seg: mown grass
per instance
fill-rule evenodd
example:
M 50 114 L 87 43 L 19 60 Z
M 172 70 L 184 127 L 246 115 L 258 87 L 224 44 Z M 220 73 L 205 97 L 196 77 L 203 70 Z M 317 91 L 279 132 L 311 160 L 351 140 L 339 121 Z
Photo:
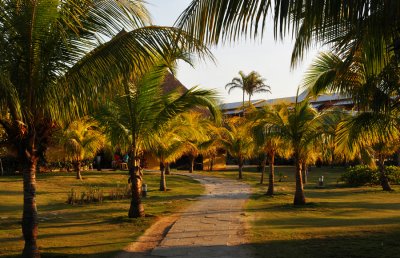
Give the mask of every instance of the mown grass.
M 118 185 L 123 185 L 127 183 L 127 171 L 104 171 L 83 173 L 84 181 L 77 180 L 73 173 L 63 173 L 41 174 L 37 175 L 37 199 L 39 218 L 39 239 L 38 244 L 42 253 L 42 257 L 94 257 L 111 257 L 140 235 L 159 217 L 173 213 L 190 203 L 193 198 L 201 194 L 204 190 L 202 185 L 188 177 L 176 175 L 167 176 L 167 185 L 169 189 L 166 193 L 158 191 L 159 183 L 159 173 L 153 172 L 146 172 L 144 178 L 148 188 L 148 197 L 143 200 L 147 217 L 139 219 L 131 219 L 127 218 L 130 201 L 126 200 L 106 201 L 101 204 L 73 205 L 66 204 L 67 194 L 73 187 L 79 193 L 86 189 L 88 185 L 100 187 L 106 195 Z M 23 242 L 20 223 L 22 214 L 22 178 L 18 176 L 0 177 L 0 257 L 19 257 L 23 247 Z
M 276 195 L 272 197 L 265 196 L 268 180 L 267 176 L 263 185 L 259 184 L 260 173 L 255 171 L 255 168 L 247 168 L 244 174 L 244 181 L 248 183 L 253 187 L 254 193 L 247 204 L 246 213 L 251 228 L 249 237 L 257 257 L 341 257 L 398 257 L 400 253 L 400 186 L 394 186 L 395 192 L 383 192 L 379 186 L 369 186 L 354 188 L 345 187 L 338 179 L 344 168 L 312 168 L 309 177 L 309 183 L 304 187 L 308 204 L 303 207 L 296 207 L 292 206 L 295 182 L 294 181 L 294 167 L 288 167 L 280 166 L 276 168 L 277 176 L 280 172 L 284 182 L 275 182 Z M 216 172 L 210 173 L 215 176 L 236 179 L 238 174 L 237 169 L 232 169 L 225 172 Z M 327 186 L 323 188 L 316 188 L 317 179 L 323 175 Z

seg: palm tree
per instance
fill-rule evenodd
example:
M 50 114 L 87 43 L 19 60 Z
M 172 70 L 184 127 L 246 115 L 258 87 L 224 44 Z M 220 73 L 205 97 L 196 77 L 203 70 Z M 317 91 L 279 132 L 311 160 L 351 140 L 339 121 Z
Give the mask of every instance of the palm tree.
M 362 152 L 368 155 L 372 161 L 377 160 L 381 186 L 384 191 L 391 191 L 392 189 L 385 173 L 385 159 L 396 152 L 398 148 L 398 143 L 400 139 L 400 126 L 398 116 L 399 115 L 398 110 L 392 110 L 387 113 L 367 112 L 363 112 L 350 117 L 343 121 L 339 126 L 337 132 L 338 151 L 351 155 Z
M 16 153 L 23 169 L 24 179 L 24 202 L 22 226 L 25 243 L 23 257 L 41 257 L 36 242 L 38 231 L 35 172 L 38 158 L 43 156 L 48 144 L 48 140 L 57 124 L 67 123 L 86 114 L 103 101 L 105 95 L 114 93 L 116 82 L 120 81 L 123 75 L 135 73 L 140 75 L 162 57 L 166 57 L 169 52 L 176 52 L 178 47 L 196 50 L 204 53 L 204 47 L 200 47 L 197 41 L 178 29 L 149 26 L 148 14 L 141 1 L 119 1 L 109 0 L 99 1 L 89 0 L 85 1 L 77 0 L 47 0 L 35 1 L 22 0 L 18 1 L 3 1 L 0 5 L 0 22 L 2 29 L 0 33 L 0 54 L 2 58 L 0 62 L 1 80 L 0 110 L 1 116 L 0 122 L 7 135 L 7 145 L 11 153 Z
M 181 95 L 177 92 L 173 91 L 164 95 L 161 86 L 168 71 L 165 66 L 155 66 L 144 75 L 132 81 L 127 81 L 124 85 L 125 91 L 113 101 L 106 103 L 96 117 L 106 129 L 106 132 L 112 140 L 125 142 L 129 138 L 130 153 L 129 158 L 130 163 L 128 164 L 130 176 L 129 180 L 132 184 L 132 198 L 128 217 L 144 217 L 144 208 L 141 202 L 141 198 L 140 194 L 142 182 L 142 170 L 140 162 L 141 153 L 149 146 L 151 141 L 158 132 L 172 119 L 178 115 L 191 109 L 197 107 L 207 107 L 211 115 L 218 116 L 218 111 L 214 91 L 193 88 Z M 170 56 L 170 61 L 175 60 Z M 178 57 L 182 56 L 178 53 Z
M 400 3 L 396 1 L 357 0 L 352 2 L 328 0 L 324 1 L 292 0 L 288 1 L 280 0 L 273 1 L 269 0 L 228 0 L 224 1 L 202 0 L 193 0 L 176 22 L 177 26 L 184 29 L 204 42 L 217 44 L 221 41 L 238 41 L 244 37 L 255 38 L 262 35 L 267 25 L 267 16 L 271 13 L 274 21 L 273 26 L 275 38 L 291 35 L 296 39 L 292 55 L 292 64 L 299 60 L 315 42 L 325 44 L 351 57 L 360 44 L 365 44 L 365 54 L 372 62 L 384 63 L 389 59 L 385 57 L 395 54 L 399 60 L 398 54 L 400 49 L 399 38 L 400 38 L 399 23 Z
M 349 63 L 332 53 L 322 53 L 314 62 L 308 71 L 304 80 L 304 85 L 309 88 L 311 93 L 316 96 L 319 92 L 331 91 L 338 92 L 349 95 L 353 98 L 358 110 L 363 112 L 352 117 L 350 117 L 346 123 L 341 125 L 342 143 L 344 138 L 343 134 L 348 134 L 346 144 L 360 153 L 366 148 L 370 148 L 372 153 L 378 160 L 378 166 L 381 173 L 381 183 L 383 190 L 391 190 L 389 183 L 384 173 L 384 160 L 387 155 L 394 152 L 392 144 L 396 137 L 398 127 L 394 126 L 397 122 L 398 105 L 399 103 L 398 95 L 400 90 L 399 79 L 400 70 L 394 59 L 389 62 L 379 74 L 374 74 L 368 73 L 372 65 L 359 52 L 357 59 Z M 362 146 L 363 148 L 354 148 L 354 146 Z
M 253 71 L 246 75 L 243 71 L 239 71 L 239 73 L 240 77 L 237 77 L 233 78 L 231 82 L 225 85 L 225 88 L 229 88 L 228 93 L 229 93 L 234 89 L 242 89 L 243 93 L 243 95 L 242 110 L 244 115 L 244 108 L 245 104 L 244 103 L 245 94 L 246 92 L 249 96 L 249 106 L 251 103 L 251 97 L 254 93 L 258 93 L 265 92 L 271 93 L 270 88 L 270 86 L 269 86 L 264 83 L 265 81 L 257 72 Z
M 193 111 L 185 113 L 180 116 L 180 122 L 181 127 L 180 134 L 184 141 L 184 144 L 186 149 L 185 154 L 189 156 L 190 163 L 189 166 L 189 173 L 193 173 L 194 169 L 195 160 L 199 155 L 202 151 L 202 147 L 205 143 L 210 141 L 210 137 L 207 130 L 208 128 L 210 119 L 200 112 Z
M 277 104 L 271 107 L 266 105 L 264 108 L 256 110 L 250 115 L 250 119 L 254 122 L 252 131 L 254 139 L 261 153 L 265 154 L 265 157 L 262 163 L 262 172 L 260 182 L 262 185 L 265 172 L 265 168 L 267 160 L 269 164 L 269 182 L 268 186 L 267 195 L 274 195 L 274 167 L 275 157 L 277 154 L 283 157 L 289 157 L 291 154 L 291 149 L 288 141 L 284 141 L 281 137 L 271 130 L 269 117 L 271 116 L 275 117 L 280 116 L 284 116 L 286 113 L 281 110 L 287 106 Z M 281 111 L 281 115 L 279 114 Z
M 255 154 L 255 148 L 253 140 L 251 136 L 250 125 L 247 120 L 243 117 L 233 117 L 226 120 L 226 129 L 223 135 L 222 143 L 227 150 L 230 155 L 237 160 L 238 164 L 239 171 L 238 178 L 241 179 L 243 178 L 243 168 L 245 159 L 253 157 Z
M 304 101 L 300 103 L 296 102 L 294 106 L 282 105 L 278 112 L 270 112 L 263 125 L 264 128 L 272 135 L 280 137 L 283 141 L 287 141 L 290 145 L 293 152 L 292 156 L 293 156 L 295 163 L 295 168 L 296 189 L 294 199 L 294 205 L 302 205 L 306 203 L 303 184 L 304 182 L 302 173 L 303 174 L 306 168 L 304 165 L 306 164 L 311 150 L 320 137 L 325 133 L 325 129 L 328 123 L 335 119 L 330 119 L 337 114 L 329 112 L 319 113 L 309 105 L 308 101 Z
M 166 125 L 163 129 L 157 133 L 152 137 L 150 145 L 151 145 L 148 150 L 152 152 L 160 162 L 160 191 L 167 191 L 166 180 L 166 169 L 169 163 L 175 162 L 178 159 L 184 154 L 186 150 L 185 146 L 184 141 L 179 133 L 186 128 L 182 128 L 178 122 L 177 123 L 178 119 L 174 119 Z
M 218 122 L 210 120 L 211 119 L 207 119 L 203 122 L 205 122 L 205 131 L 209 138 L 205 141 L 200 143 L 198 147 L 199 148 L 199 152 L 203 157 L 203 165 L 204 163 L 204 156 L 208 161 L 208 171 L 213 171 L 214 162 L 218 154 L 223 150 L 224 146 L 222 141 L 224 132 L 225 132 L 224 128 Z
M 262 76 L 258 73 L 254 71 L 251 71 L 247 76 L 246 81 L 245 90 L 249 97 L 249 106 L 251 103 L 251 98 L 254 94 L 255 93 L 271 93 L 271 88 L 269 85 L 265 84 L 265 79 L 261 77 Z
M 82 179 L 81 172 L 81 166 L 82 160 L 87 159 L 93 159 L 98 151 L 103 147 L 105 142 L 105 138 L 102 132 L 98 129 L 98 125 L 95 121 L 88 118 L 84 118 L 86 119 L 76 120 L 70 123 L 67 128 L 63 130 L 58 140 L 60 145 L 62 146 L 67 159 L 71 160 L 75 170 L 77 179 Z

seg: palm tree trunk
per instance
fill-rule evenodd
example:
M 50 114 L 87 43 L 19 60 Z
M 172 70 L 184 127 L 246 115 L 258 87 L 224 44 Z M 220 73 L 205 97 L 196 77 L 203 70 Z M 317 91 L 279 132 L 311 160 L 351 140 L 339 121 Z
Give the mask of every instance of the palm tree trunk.
M 189 173 L 193 173 L 194 169 L 195 158 L 194 155 L 190 155 L 189 159 L 190 157 L 190 164 Z
M 243 174 L 242 176 L 243 169 L 244 161 L 241 157 L 239 160 L 239 174 L 238 179 L 243 179 Z
M 38 158 L 31 152 L 25 150 L 24 157 L 22 162 L 24 166 L 23 171 L 23 189 L 24 201 L 23 206 L 22 229 L 23 235 L 25 242 L 22 257 L 27 258 L 40 258 L 40 253 L 37 245 L 38 227 L 38 221 L 36 201 L 36 167 Z
M 242 115 L 244 118 L 245 112 L 245 90 L 243 87 L 243 94 L 242 109 Z
M 215 160 L 215 155 L 213 155 L 215 154 L 211 155 L 210 166 L 210 170 L 208 171 L 213 171 L 213 168 Z
M 308 181 L 307 176 L 308 178 L 308 173 L 307 164 L 304 162 L 302 162 L 302 168 L 301 166 L 302 171 L 303 183 L 306 184 L 307 184 Z
M 264 182 L 264 176 L 266 168 L 267 157 L 265 156 L 263 160 L 262 161 L 261 165 L 262 167 L 261 171 L 260 184 L 263 184 Z
M 170 175 L 170 164 L 171 163 L 167 162 L 165 168 L 165 173 L 166 175 Z
M 160 186 L 159 190 L 162 191 L 166 191 L 167 187 L 166 189 L 166 180 L 165 173 L 166 167 L 162 161 L 160 164 L 160 170 L 161 174 L 159 175 L 161 175 L 160 180 Z
M 302 205 L 306 204 L 306 201 L 304 193 L 303 183 L 302 178 L 301 161 L 297 159 L 295 159 L 296 165 L 296 172 L 295 176 L 296 180 L 296 187 L 294 199 L 294 205 Z
M 383 191 L 392 191 L 392 189 L 390 185 L 389 181 L 385 173 L 384 158 L 384 156 L 383 155 L 379 155 L 378 158 L 378 165 L 380 177 L 380 181 Z
M 78 179 L 82 180 L 81 171 L 81 161 L 77 161 L 75 162 L 74 163 L 74 169 L 76 173 L 76 179 Z
M 128 217 L 130 218 L 134 218 L 145 217 L 144 208 L 144 207 L 141 201 L 141 196 L 142 178 L 140 174 L 140 164 L 137 164 L 135 152 L 136 152 L 134 146 L 133 149 L 130 154 L 129 157 L 129 170 L 131 186 L 131 190 L 132 194 L 130 208 L 128 213 Z
M 270 154 L 269 167 L 269 182 L 268 189 L 266 195 L 272 196 L 273 194 L 274 196 L 274 164 L 275 152 L 273 152 Z

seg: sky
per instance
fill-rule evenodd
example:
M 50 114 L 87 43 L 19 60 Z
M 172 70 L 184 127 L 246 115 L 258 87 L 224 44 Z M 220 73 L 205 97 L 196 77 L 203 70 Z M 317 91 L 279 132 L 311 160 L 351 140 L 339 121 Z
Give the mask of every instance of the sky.
M 318 50 L 311 50 L 306 56 L 300 64 L 293 69 L 290 68 L 290 60 L 293 43 L 289 38 L 282 41 L 274 41 L 272 30 L 272 26 L 268 26 L 262 40 L 249 40 L 212 47 L 211 50 L 216 59 L 216 63 L 210 60 L 195 62 L 195 68 L 183 63 L 179 63 L 178 70 L 176 76 L 187 88 L 198 86 L 205 89 L 213 89 L 217 90 L 223 103 L 242 101 L 242 93 L 239 89 L 233 90 L 229 95 L 224 86 L 235 77 L 239 76 L 238 72 L 242 71 L 247 74 L 253 71 L 258 72 L 262 77 L 266 79 L 266 83 L 271 87 L 271 94 L 264 93 L 256 94 L 251 99 L 267 99 L 294 96 L 305 72 L 311 63 Z M 152 16 L 154 24 L 159 25 L 172 26 L 175 21 L 183 10 L 188 6 L 191 0 L 147 0 L 148 4 L 147 6 Z

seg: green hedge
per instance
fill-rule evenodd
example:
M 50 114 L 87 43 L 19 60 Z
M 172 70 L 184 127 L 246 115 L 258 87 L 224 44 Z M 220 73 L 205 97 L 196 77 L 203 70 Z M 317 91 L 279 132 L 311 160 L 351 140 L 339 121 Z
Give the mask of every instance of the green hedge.
M 373 185 L 380 184 L 379 177 L 379 173 L 377 169 L 372 169 L 366 166 L 359 165 L 352 167 L 348 168 L 345 173 L 341 176 L 340 180 L 351 186 Z M 388 178 L 390 183 L 395 184 L 400 184 L 400 167 L 394 166 L 386 166 L 385 169 L 385 173 Z

